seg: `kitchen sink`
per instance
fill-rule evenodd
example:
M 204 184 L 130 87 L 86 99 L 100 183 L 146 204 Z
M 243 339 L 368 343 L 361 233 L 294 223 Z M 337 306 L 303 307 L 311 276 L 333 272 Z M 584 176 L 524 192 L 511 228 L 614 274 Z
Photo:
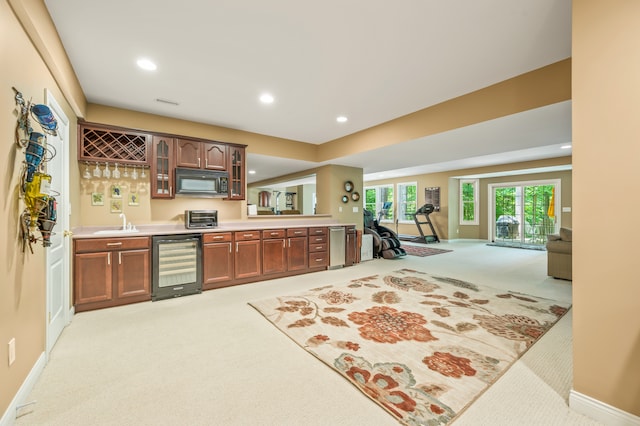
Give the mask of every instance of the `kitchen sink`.
M 103 234 L 119 235 L 134 234 L 139 233 L 139 230 L 135 229 L 125 229 L 127 230 L 119 229 L 113 229 L 109 230 L 100 230 L 93 233 L 95 235 L 105 235 Z

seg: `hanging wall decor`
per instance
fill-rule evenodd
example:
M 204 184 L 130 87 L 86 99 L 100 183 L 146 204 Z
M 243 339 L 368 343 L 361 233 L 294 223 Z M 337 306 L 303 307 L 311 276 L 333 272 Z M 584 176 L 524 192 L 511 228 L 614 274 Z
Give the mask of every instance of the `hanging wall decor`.
M 30 250 L 33 254 L 32 244 L 40 240 L 45 248 L 51 246 L 50 236 L 57 220 L 57 207 L 55 197 L 50 187 L 52 177 L 46 173 L 45 164 L 55 156 L 55 152 L 52 147 L 47 145 L 46 135 L 57 136 L 58 123 L 50 108 L 43 104 L 33 104 L 30 100 L 26 102 L 21 92 L 14 88 L 15 94 L 15 101 L 18 108 L 18 117 L 15 134 L 15 141 L 21 149 L 25 149 L 23 165 L 20 181 L 20 194 L 24 200 L 26 208 L 20 216 L 20 225 L 23 247 L 23 252 L 28 245 Z M 40 128 L 38 132 L 32 128 L 32 119 L 36 121 Z

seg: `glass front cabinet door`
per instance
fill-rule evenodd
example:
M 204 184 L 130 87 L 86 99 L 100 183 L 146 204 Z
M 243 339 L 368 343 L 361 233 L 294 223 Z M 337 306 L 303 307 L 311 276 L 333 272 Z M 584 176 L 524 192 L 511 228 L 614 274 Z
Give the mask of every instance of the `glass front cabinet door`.
M 245 146 L 229 145 L 229 166 L 228 168 L 230 181 L 229 182 L 229 195 L 228 199 L 235 200 L 245 200 Z
M 173 186 L 175 165 L 174 162 L 174 139 L 158 136 L 153 136 L 152 143 L 151 180 L 151 198 L 174 198 L 174 190 Z

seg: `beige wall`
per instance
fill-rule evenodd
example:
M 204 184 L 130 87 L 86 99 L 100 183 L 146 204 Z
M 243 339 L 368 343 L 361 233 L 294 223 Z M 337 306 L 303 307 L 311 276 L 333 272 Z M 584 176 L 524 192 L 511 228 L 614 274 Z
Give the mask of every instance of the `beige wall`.
M 51 89 L 73 122 L 78 115 L 92 121 L 247 144 L 250 152 L 314 161 L 320 161 L 351 153 L 399 142 L 527 109 L 573 98 L 573 184 L 576 190 L 572 197 L 574 236 L 574 389 L 579 392 L 636 415 L 640 415 L 640 319 L 637 313 L 640 289 L 634 264 L 639 231 L 633 225 L 637 202 L 629 196 L 630 184 L 640 178 L 636 160 L 640 157 L 638 114 L 640 109 L 637 77 L 640 72 L 635 43 L 640 32 L 634 18 L 640 15 L 640 4 L 634 0 L 599 1 L 595 0 L 574 0 L 573 58 L 522 78 L 532 84 L 528 90 L 517 81 L 511 81 L 440 105 L 320 147 L 181 121 L 163 119 L 94 105 L 88 106 L 59 46 L 51 36 L 53 25 L 24 25 L 43 52 L 38 54 L 6 2 L 0 2 L 0 43 L 3 61 L 0 78 L 4 90 L 3 103 L 5 112 L 14 110 L 12 85 L 37 101 L 42 101 L 44 88 Z M 40 247 L 33 255 L 21 253 L 17 239 L 17 219 L 22 206 L 16 191 L 21 155 L 13 143 L 8 142 L 0 181 L 5 201 L 0 210 L 0 222 L 5 227 L 0 252 L 0 274 L 7 278 L 0 290 L 0 361 L 7 360 L 7 341 L 14 336 L 17 342 L 17 361 L 10 367 L 0 362 L 0 412 L 4 411 L 44 349 L 44 258 Z M 326 207 L 318 213 L 333 213 L 339 209 L 343 180 L 350 178 L 362 194 L 362 184 L 351 177 L 357 170 L 335 170 L 328 166 L 318 170 L 319 180 L 327 190 L 318 189 L 319 205 L 322 196 Z M 172 205 L 153 200 L 139 220 L 174 220 L 184 207 L 179 203 Z M 85 212 L 84 204 L 73 191 L 81 188 L 77 165 L 72 163 L 70 174 L 74 212 L 71 225 L 82 224 Z M 43 7 L 40 1 L 8 0 L 16 7 L 22 19 L 38 19 Z M 0 129 L 6 141 L 12 141 L 16 115 L 5 113 L 0 118 Z M 430 176 L 420 185 L 448 187 L 450 176 Z M 339 216 L 343 221 L 360 223 L 362 211 Z M 228 215 L 244 217 L 243 203 L 235 203 Z M 619 232 L 610 232 L 606 226 L 624 226 L 624 239 Z M 438 226 L 449 227 L 440 221 L 444 211 L 435 219 Z M 103 221 L 112 221 L 111 215 L 102 213 Z M 439 127 L 424 128 L 428 120 Z M 481 109 L 488 110 L 485 118 L 478 115 Z M 350 202 L 346 206 L 350 212 L 354 204 Z
M 640 280 L 637 267 L 640 227 L 635 226 L 640 205 L 635 193 L 635 185 L 640 179 L 640 119 L 640 58 L 638 49 L 640 4 L 637 0 L 573 0 L 573 179 L 574 187 L 573 300 L 574 390 L 640 417 Z
M 195 137 L 233 143 L 248 145 L 247 151 L 251 153 L 309 161 L 316 161 L 317 153 L 317 145 L 268 136 L 227 128 L 160 116 L 122 109 L 93 104 L 88 104 L 87 113 L 84 119 L 89 122 L 114 125 L 130 128 L 161 133 Z
M 342 223 L 355 223 L 357 229 L 363 229 L 362 202 L 360 201 L 356 202 L 351 199 L 350 194 L 345 191 L 344 187 L 345 181 L 350 181 L 355 185 L 353 190 L 363 194 L 363 173 L 361 168 L 357 168 L 344 166 L 330 165 L 318 168 L 316 172 L 316 180 L 317 214 L 329 214 L 335 219 Z M 347 203 L 342 203 L 342 197 L 347 194 L 350 197 Z
M 3 201 L 0 206 L 0 223 L 2 227 L 0 245 L 0 340 L 0 414 L 4 412 L 45 348 L 45 312 L 46 294 L 44 249 L 41 244 L 34 245 L 34 254 L 22 252 L 19 234 L 19 216 L 25 206 L 19 195 L 18 188 L 24 152 L 14 141 L 14 132 L 17 120 L 17 113 L 12 86 L 22 92 L 25 98 L 43 104 L 45 88 L 50 90 L 70 120 L 71 129 L 75 127 L 75 115 L 41 58 L 24 32 L 7 2 L 2 1 L 0 5 L 0 55 L 2 62 L 0 69 L 0 87 L 2 87 L 0 123 L 0 134 L 5 148 L 0 160 L 0 189 Z M 11 338 L 16 339 L 16 362 L 8 366 L 8 343 Z M 75 194 L 69 194 L 71 203 L 75 198 Z M 70 143 L 76 146 L 74 135 Z M 75 148 L 71 147 L 71 155 L 75 155 Z M 77 220 L 77 216 L 72 216 L 71 221 Z
M 394 184 L 394 194 L 397 194 L 397 185 L 402 183 L 417 182 L 418 208 L 425 203 L 424 192 L 426 187 L 440 187 L 441 193 L 441 208 L 439 212 L 434 212 L 429 216 L 440 239 L 489 239 L 488 232 L 488 185 L 493 183 L 506 182 L 521 182 L 535 180 L 561 179 L 562 189 L 562 206 L 571 207 L 572 194 L 571 187 L 571 171 L 536 173 L 505 177 L 487 178 L 480 179 L 479 207 L 480 215 L 480 223 L 476 226 L 467 225 L 463 226 L 458 226 L 458 181 L 456 177 L 474 175 L 480 175 L 505 170 L 515 171 L 572 164 L 570 156 L 550 159 L 507 164 L 502 165 L 458 170 L 384 180 L 368 181 L 364 183 L 364 187 L 379 185 Z M 399 234 L 419 236 L 419 232 L 414 222 L 406 224 L 399 223 L 397 230 Z M 562 213 L 562 226 L 571 226 L 571 213 Z M 431 232 L 427 225 L 422 225 L 423 232 L 428 236 Z M 397 217 L 397 202 L 394 202 L 394 217 Z M 383 224 L 395 230 L 395 224 Z
M 182 224 L 184 220 L 184 211 L 190 209 L 211 209 L 218 210 L 219 221 L 225 221 L 240 220 L 246 216 L 246 201 L 230 201 L 221 199 L 201 198 L 185 198 L 179 196 L 172 200 L 158 199 L 151 199 L 150 193 L 149 170 L 146 169 L 147 178 L 135 180 L 129 178 L 111 179 L 95 178 L 87 179 L 79 178 L 70 184 L 78 188 L 78 201 L 74 207 L 78 212 L 81 226 L 119 226 L 122 222 L 118 213 L 111 213 L 112 188 L 115 184 L 120 187 L 122 195 L 122 210 L 125 214 L 128 221 L 135 225 L 146 224 Z M 92 193 L 99 193 L 103 194 L 104 205 L 92 205 Z M 138 197 L 138 205 L 129 205 L 128 198 L 134 192 Z M 84 171 L 85 163 L 80 163 L 79 172 Z M 95 162 L 89 165 L 91 172 L 95 167 Z M 74 164 L 76 160 L 72 159 L 70 163 Z M 104 164 L 100 164 L 100 168 L 104 169 Z M 115 166 L 110 165 L 111 172 Z M 121 167 L 121 173 L 125 169 Z
M 326 161 L 343 156 L 395 144 L 493 119 L 571 99 L 571 60 L 567 59 L 462 96 L 339 139 L 320 145 L 317 161 Z
M 88 104 L 85 120 L 93 123 L 106 124 L 152 132 L 183 136 L 187 136 L 247 145 L 247 152 L 295 158 L 309 161 L 315 157 L 317 147 L 314 145 L 209 125 L 93 104 Z M 247 217 L 246 200 L 236 201 L 217 199 L 205 199 L 177 197 L 173 200 L 151 199 L 149 192 L 149 181 L 134 181 L 122 179 L 116 183 L 122 186 L 126 196 L 133 190 L 139 191 L 140 206 L 130 206 L 124 202 L 124 209 L 128 219 L 134 223 L 182 223 L 185 209 L 217 209 L 220 221 L 242 220 Z M 80 205 L 83 225 L 118 225 L 118 214 L 110 213 L 110 187 L 116 182 L 112 180 L 80 180 Z M 91 192 L 103 192 L 106 196 L 104 206 L 92 206 L 91 201 Z M 83 171 L 86 164 L 82 163 L 76 167 Z

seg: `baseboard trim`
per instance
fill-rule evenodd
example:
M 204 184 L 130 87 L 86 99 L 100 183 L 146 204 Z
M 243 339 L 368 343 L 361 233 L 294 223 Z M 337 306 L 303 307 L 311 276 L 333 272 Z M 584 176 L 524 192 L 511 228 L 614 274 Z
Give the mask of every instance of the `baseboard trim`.
M 640 425 L 640 417 L 634 415 L 626 412 L 588 396 L 580 393 L 572 389 L 569 395 L 569 405 L 571 409 L 578 413 L 582 414 L 609 426 L 636 426 Z
M 10 404 L 0 420 L 0 426 L 10 426 L 14 425 L 18 408 L 22 404 L 25 402 L 43 371 L 46 365 L 47 361 L 45 352 L 42 352 Z

